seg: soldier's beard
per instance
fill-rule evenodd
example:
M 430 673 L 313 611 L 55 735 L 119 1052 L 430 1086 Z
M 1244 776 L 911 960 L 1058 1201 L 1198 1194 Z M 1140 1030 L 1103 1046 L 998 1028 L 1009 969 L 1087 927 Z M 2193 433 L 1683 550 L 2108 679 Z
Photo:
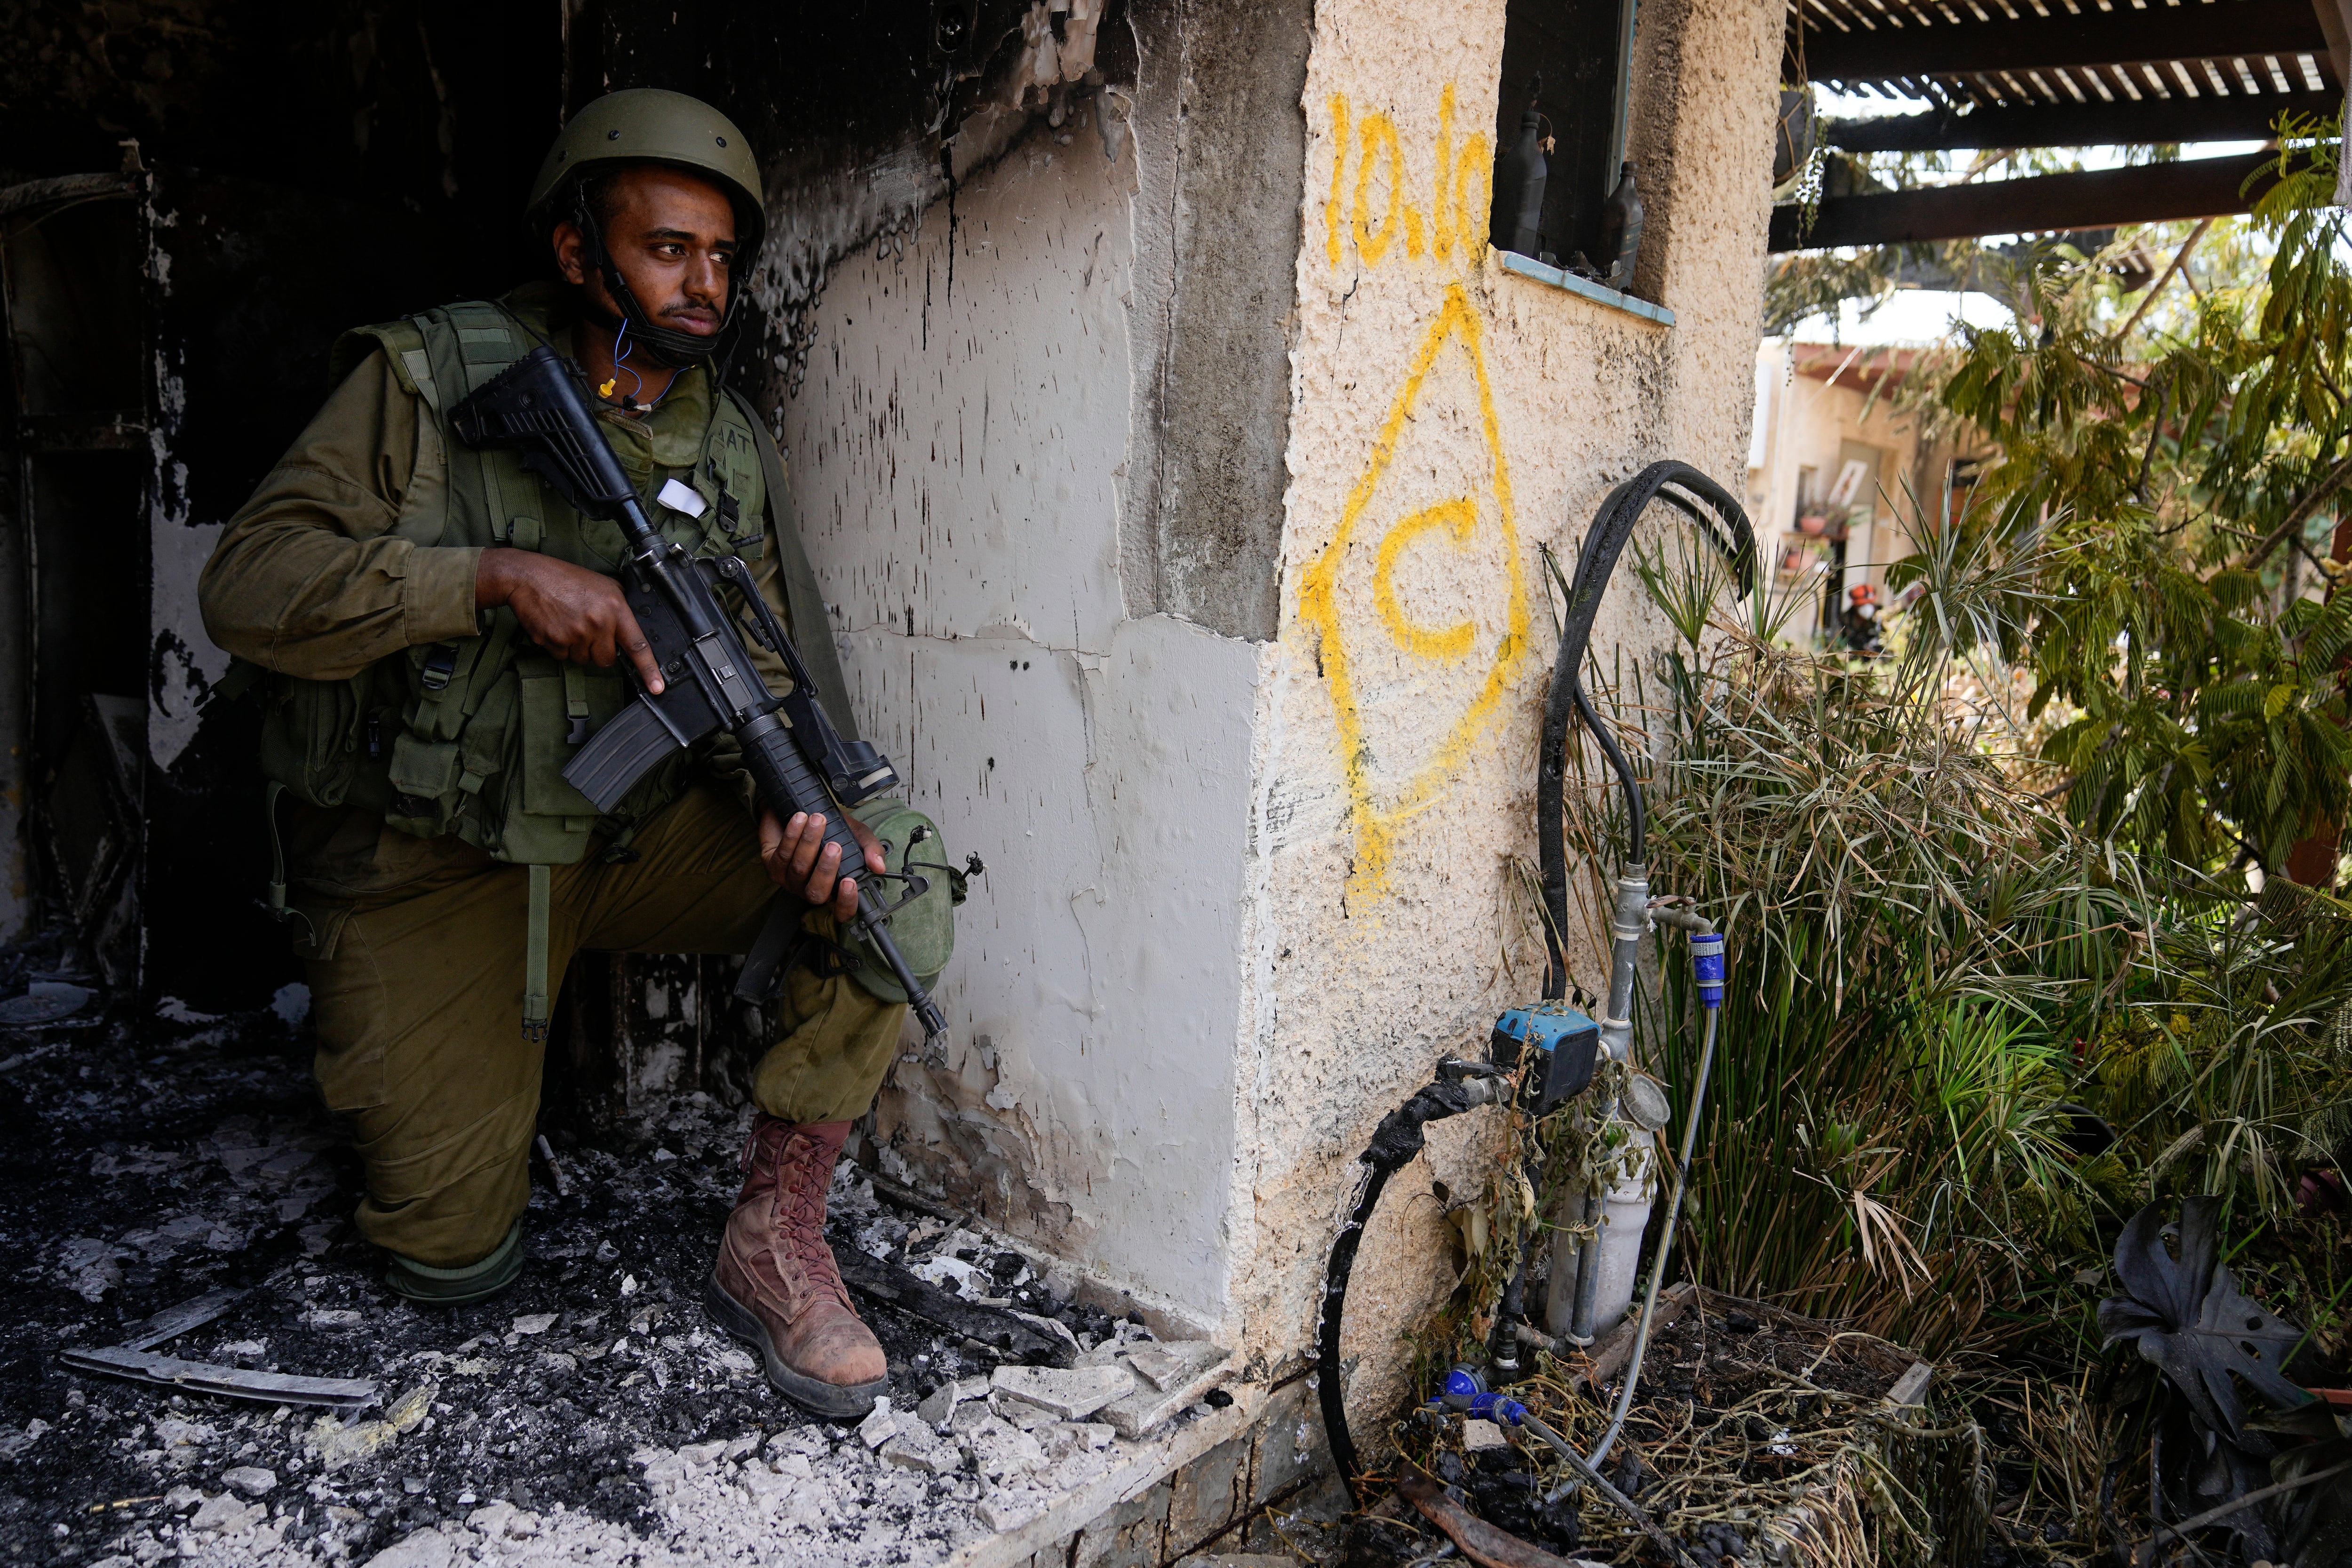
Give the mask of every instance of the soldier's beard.
M 615 268 L 604 271 L 606 294 L 620 306 L 616 312 L 583 288 L 579 292 L 584 312 L 604 329 L 617 332 L 625 321 L 632 353 L 641 353 L 651 365 L 680 372 L 709 362 L 720 348 L 731 310 L 721 316 L 717 329 L 706 335 L 667 322 L 644 309 Z M 681 297 L 666 306 L 667 312 L 694 308 Z

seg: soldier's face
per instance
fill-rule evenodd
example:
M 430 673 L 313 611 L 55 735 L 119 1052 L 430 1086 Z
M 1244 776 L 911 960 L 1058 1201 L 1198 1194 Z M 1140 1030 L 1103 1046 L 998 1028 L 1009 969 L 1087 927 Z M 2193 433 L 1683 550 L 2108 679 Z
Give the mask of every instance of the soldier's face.
M 736 237 L 734 210 L 719 188 L 684 172 L 658 165 L 623 171 L 614 183 L 604 242 L 632 293 L 656 324 L 702 336 L 716 334 L 725 316 Z M 618 309 L 601 276 L 588 268 L 583 237 L 570 224 L 562 224 L 554 234 L 558 262 L 566 278 L 608 311 Z

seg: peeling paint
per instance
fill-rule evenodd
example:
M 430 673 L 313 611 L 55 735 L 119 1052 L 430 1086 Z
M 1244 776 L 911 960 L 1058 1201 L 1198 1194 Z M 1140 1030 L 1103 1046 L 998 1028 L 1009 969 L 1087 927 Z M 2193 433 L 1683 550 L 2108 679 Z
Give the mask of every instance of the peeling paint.
M 1210 1322 L 1222 1311 L 1235 1027 L 1242 984 L 1234 921 L 1250 821 L 1252 710 L 1263 650 L 1166 616 L 1126 617 L 1116 556 L 1130 420 L 1134 165 L 1055 155 L 1059 142 L 1039 132 L 959 192 L 954 224 L 935 206 L 903 243 L 875 244 L 836 268 L 816 313 L 823 334 L 804 393 L 784 410 L 796 509 L 836 628 L 862 728 L 894 761 L 957 855 L 976 849 L 990 867 L 959 917 L 958 960 L 938 991 L 952 1026 L 940 1055 L 901 1057 L 877 1113 L 880 1142 L 910 1173 L 1126 1290 Z

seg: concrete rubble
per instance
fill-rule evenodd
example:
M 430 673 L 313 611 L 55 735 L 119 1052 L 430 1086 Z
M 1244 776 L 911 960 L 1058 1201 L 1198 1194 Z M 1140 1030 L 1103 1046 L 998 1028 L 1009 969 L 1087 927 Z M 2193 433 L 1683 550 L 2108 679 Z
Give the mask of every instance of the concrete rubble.
M 591 1132 L 551 1128 L 572 1192 L 537 1191 L 526 1228 L 531 1261 L 515 1291 L 476 1308 L 421 1312 L 383 1291 L 372 1252 L 349 1228 L 357 1167 L 310 1089 L 304 1032 L 266 1012 L 235 1019 L 91 1019 L 0 1032 L 0 1082 L 17 1108 L 0 1192 L 0 1240 L 21 1264 L 19 1310 L 0 1333 L 0 1552 L 16 1561 L 146 1568 L 168 1559 L 270 1568 L 446 1568 L 470 1563 L 882 1564 L 941 1563 L 1152 1454 L 1207 1415 L 1229 1365 L 1213 1345 L 1159 1342 L 1139 1323 L 1055 1297 L 1021 1256 L 972 1227 L 893 1207 L 845 1165 L 831 1203 L 834 1244 L 934 1271 L 1066 1338 L 1078 1366 L 1003 1365 L 985 1347 L 888 1308 L 866 1307 L 890 1358 L 890 1392 L 862 1421 L 815 1421 L 769 1391 L 753 1359 L 706 1323 L 697 1295 L 735 1185 L 744 1111 L 692 1093 L 651 1121 Z M 348 1416 L 184 1393 L 72 1371 L 56 1359 L 62 1346 L 112 1344 L 155 1313 L 220 1287 L 250 1288 L 232 1308 L 162 1345 L 168 1353 L 237 1367 L 375 1380 L 378 1405 Z M 1155 1431 L 1137 1413 L 1181 1398 Z

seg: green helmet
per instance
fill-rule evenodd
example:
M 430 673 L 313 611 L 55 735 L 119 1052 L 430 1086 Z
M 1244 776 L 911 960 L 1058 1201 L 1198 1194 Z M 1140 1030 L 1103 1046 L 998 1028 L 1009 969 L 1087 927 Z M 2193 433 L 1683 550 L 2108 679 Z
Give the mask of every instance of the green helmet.
M 763 192 L 759 165 L 740 129 L 727 116 L 694 97 L 660 89 L 639 88 L 607 93 L 579 110 L 560 133 L 532 184 L 526 212 L 542 232 L 567 219 L 576 224 L 589 241 L 590 255 L 628 319 L 629 332 L 671 363 L 685 364 L 703 360 L 730 334 L 724 327 L 717 338 L 704 340 L 644 321 L 604 245 L 604 237 L 582 201 L 583 184 L 602 166 L 652 162 L 680 167 L 709 179 L 731 196 L 738 224 L 735 278 L 747 279 L 764 234 Z M 729 294 L 728 328 L 737 321 L 742 289 L 733 288 Z

